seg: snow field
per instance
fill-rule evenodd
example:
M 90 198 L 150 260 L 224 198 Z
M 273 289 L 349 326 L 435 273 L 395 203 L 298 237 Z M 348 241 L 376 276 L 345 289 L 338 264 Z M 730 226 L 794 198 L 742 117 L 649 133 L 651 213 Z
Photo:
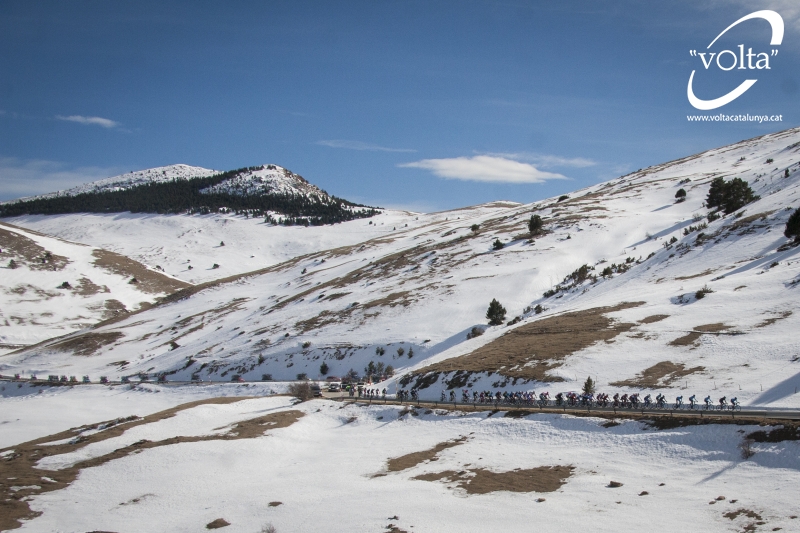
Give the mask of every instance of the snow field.
M 742 508 L 757 511 L 770 526 L 791 530 L 796 509 L 793 488 L 800 479 L 797 441 L 755 446 L 758 452 L 748 462 L 740 459 L 737 446 L 744 432 L 756 427 L 725 425 L 698 426 L 661 431 L 644 429 L 641 423 L 628 421 L 606 429 L 600 419 L 538 414 L 524 419 L 503 418 L 501 413 L 407 415 L 399 419 L 400 408 L 345 406 L 329 401 L 313 401 L 294 406 L 307 414 L 293 425 L 254 439 L 187 443 L 151 449 L 83 471 L 77 481 L 65 490 L 47 493 L 30 502 L 43 515 L 25 524 L 22 531 L 83 531 L 98 529 L 121 531 L 196 531 L 220 516 L 230 522 L 229 531 L 256 531 L 269 522 L 280 532 L 321 530 L 328 528 L 380 531 L 390 523 L 407 530 L 457 532 L 501 528 L 505 531 L 639 531 L 643 529 L 729 531 L 746 523 L 742 517 L 732 521 L 721 515 Z M 471 496 L 444 483 L 410 479 L 422 473 L 484 468 L 497 472 L 551 465 L 574 465 L 574 473 L 557 492 L 535 493 L 496 492 Z M 158 436 L 185 434 L 187 420 L 201 415 L 209 424 L 228 425 L 247 411 L 257 413 L 288 408 L 285 398 L 265 398 L 224 406 L 212 405 L 193 408 L 201 413 L 163 420 L 156 424 Z M 438 459 L 380 477 L 388 458 L 422 450 L 467 435 L 467 442 L 438 453 Z M 624 483 L 619 489 L 607 488 L 610 480 Z M 722 494 L 727 500 L 708 504 Z

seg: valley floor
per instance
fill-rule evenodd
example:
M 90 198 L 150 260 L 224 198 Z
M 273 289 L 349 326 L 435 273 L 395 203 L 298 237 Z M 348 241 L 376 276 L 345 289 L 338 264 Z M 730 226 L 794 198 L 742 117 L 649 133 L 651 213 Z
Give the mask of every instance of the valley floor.
M 213 522 L 231 532 L 258 532 L 271 523 L 278 532 L 339 530 L 429 532 L 502 531 L 749 531 L 798 530 L 796 490 L 800 477 L 800 442 L 793 440 L 752 444 L 755 455 L 744 461 L 739 447 L 745 435 L 764 427 L 720 424 L 656 430 L 644 422 L 544 414 L 515 418 L 488 412 L 468 413 L 386 406 L 347 405 L 325 399 L 295 404 L 289 396 L 274 396 L 268 385 L 225 385 L 201 387 L 128 387 L 22 388 L 4 391 L 0 400 L 2 415 L 1 486 L 7 502 L 22 497 L 38 516 L 24 521 L 20 531 L 200 531 Z M 134 414 L 148 418 L 54 435 L 64 429 Z M 251 398 L 212 400 L 225 395 Z M 37 468 L 23 468 L 28 457 Z

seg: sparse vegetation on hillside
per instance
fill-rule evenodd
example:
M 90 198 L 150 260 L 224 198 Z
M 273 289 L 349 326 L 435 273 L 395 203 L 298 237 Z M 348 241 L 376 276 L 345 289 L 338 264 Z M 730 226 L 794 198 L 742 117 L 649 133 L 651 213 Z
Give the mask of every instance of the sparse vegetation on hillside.
M 500 250 L 504 248 L 504 244 L 497 238 L 494 242 L 492 246 L 495 251 Z

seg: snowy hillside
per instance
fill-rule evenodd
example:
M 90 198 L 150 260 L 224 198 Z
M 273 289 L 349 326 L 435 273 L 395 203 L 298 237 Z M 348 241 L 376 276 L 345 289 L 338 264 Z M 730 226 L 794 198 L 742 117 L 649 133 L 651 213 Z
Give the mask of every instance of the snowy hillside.
M 50 370 L 98 374 L 120 360 L 119 375 L 166 372 L 176 380 L 198 372 L 206 379 L 228 379 L 235 373 L 256 380 L 266 373 L 277 379 L 319 375 L 323 361 L 335 376 L 353 369 L 362 375 L 368 363 L 392 367 L 405 384 L 421 386 L 423 397 L 437 397 L 445 387 L 575 390 L 590 375 L 604 388 L 623 390 L 686 388 L 690 394 L 722 389 L 749 403 L 800 406 L 794 391 L 800 370 L 796 304 L 800 265 L 797 248 L 787 247 L 783 230 L 791 211 L 800 205 L 800 130 L 789 130 L 652 167 L 568 195 L 526 205 L 497 203 L 430 215 L 359 244 L 305 254 L 258 271 L 187 289 L 151 309 L 72 337 L 70 346 L 46 344 L 3 359 L 3 373 Z M 761 199 L 716 220 L 703 204 L 712 179 L 743 178 Z M 508 310 L 507 325 L 487 327 L 485 312 L 494 297 Z M 543 217 L 545 234 L 529 238 L 527 223 L 533 213 Z M 74 357 L 74 349 L 88 345 L 94 357 Z M 685 201 L 675 200 L 680 188 L 687 193 Z
M 126 257 L 106 250 L 69 242 L 0 222 L 0 354 L 89 327 L 99 322 L 152 304 L 156 298 L 188 286 L 189 284 L 152 270 Z
M 298 256 L 354 244 L 396 232 L 396 228 L 421 225 L 428 216 L 401 211 L 387 210 L 369 220 L 357 219 L 334 225 L 286 227 L 267 223 L 262 219 L 231 214 L 187 215 L 160 215 L 124 213 L 116 214 L 98 214 L 30 215 L 5 219 L 10 223 L 64 239 L 110 250 L 132 258 L 152 268 L 160 267 L 170 275 L 191 283 L 205 282 L 259 269 L 289 260 Z

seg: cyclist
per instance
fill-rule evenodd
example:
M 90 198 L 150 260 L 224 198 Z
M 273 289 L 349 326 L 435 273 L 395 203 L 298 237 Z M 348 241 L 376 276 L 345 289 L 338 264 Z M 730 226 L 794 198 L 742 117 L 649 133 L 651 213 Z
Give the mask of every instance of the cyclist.
M 712 401 L 710 395 L 708 395 L 704 400 L 706 407 L 706 409 L 709 409 L 712 403 Z
M 694 409 L 696 402 L 696 396 L 693 394 L 689 399 L 691 409 Z
M 615 393 L 613 397 L 613 406 L 618 408 L 620 399 L 619 393 Z
M 632 394 L 629 398 L 629 400 L 633 408 L 637 408 L 639 403 L 639 393 L 634 393 L 636 394 Z
M 733 397 L 730 401 L 731 401 L 731 405 L 732 409 L 735 409 L 739 407 L 739 403 L 737 397 Z
M 440 401 L 444 402 L 446 399 L 446 395 L 444 391 L 441 392 Z
M 449 399 L 451 402 L 455 402 L 456 397 L 455 392 L 451 390 L 449 394 Z
M 677 397 L 676 398 L 675 405 L 675 409 L 679 409 L 682 407 L 682 403 L 683 399 L 682 395 Z
M 727 405 L 727 400 L 725 396 L 724 396 L 719 399 L 719 405 L 720 409 L 724 409 Z
M 649 394 L 647 394 L 644 399 L 644 404 L 646 408 L 650 406 L 652 402 L 651 395 Z

